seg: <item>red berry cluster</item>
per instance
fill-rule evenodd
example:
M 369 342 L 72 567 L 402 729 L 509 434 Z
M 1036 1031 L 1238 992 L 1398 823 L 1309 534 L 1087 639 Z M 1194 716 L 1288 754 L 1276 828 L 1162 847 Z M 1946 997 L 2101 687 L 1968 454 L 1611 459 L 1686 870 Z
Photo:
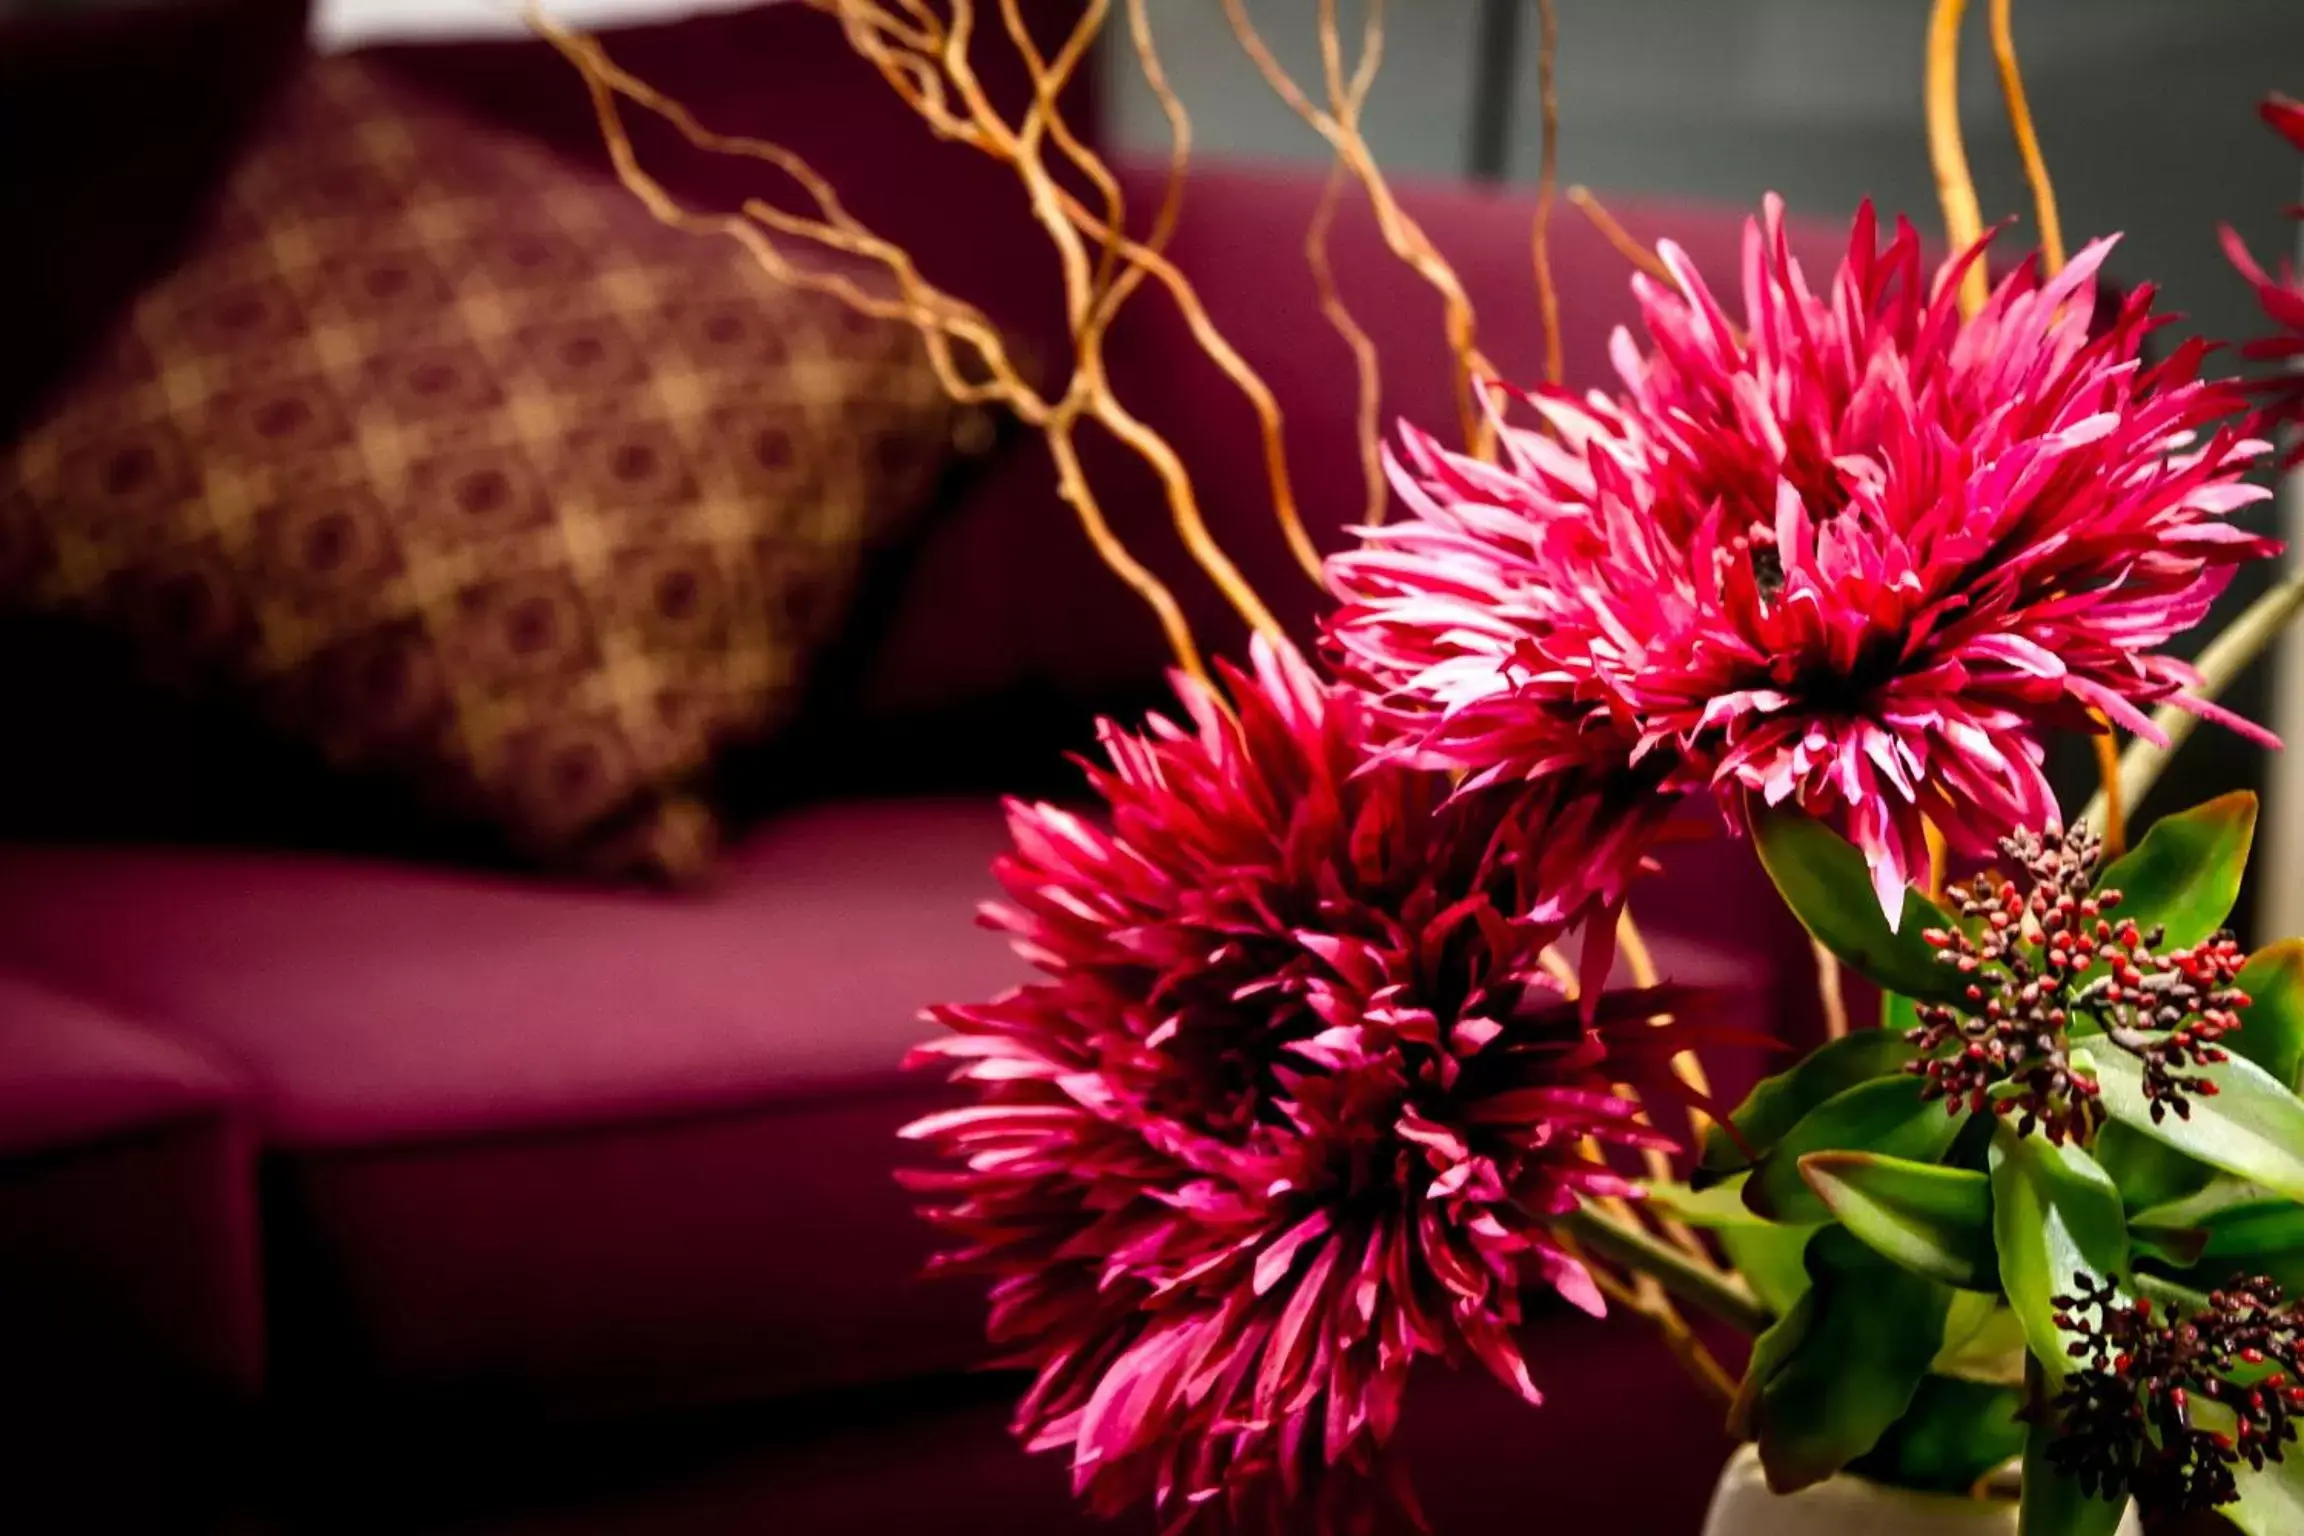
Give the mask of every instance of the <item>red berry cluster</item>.
M 2216 1042 L 2241 1025 L 2237 1012 L 2249 999 L 2230 984 L 2246 958 L 2229 932 L 2163 955 L 2164 931 L 2113 917 L 2122 897 L 2116 889 L 2091 890 L 2099 846 L 2093 832 L 2075 829 L 2046 836 L 2021 831 L 1999 845 L 2019 878 L 1987 873 L 1951 890 L 1963 926 L 1925 931 L 1923 937 L 1966 981 L 1960 1002 L 1918 1006 L 1919 1026 L 1906 1034 L 1919 1056 L 1906 1069 L 1927 1079 L 1923 1097 L 1944 1100 L 1948 1114 L 1994 1112 L 2018 1118 L 2023 1135 L 2038 1129 L 2052 1141 L 2090 1140 L 2105 1117 L 2094 1081 L 2073 1071 L 2068 1057 L 2075 1027 L 2085 1021 L 2144 1062 L 2143 1086 L 2157 1121 L 2169 1110 L 2188 1116 L 2191 1095 L 2213 1095 L 2216 1084 L 2190 1070 L 2226 1059 Z
M 2149 1299 L 2122 1300 L 2115 1284 L 2076 1276 L 2073 1295 L 2055 1297 L 2057 1327 L 2078 1336 L 2069 1353 L 2083 1362 L 2052 1404 L 2059 1416 L 2049 1458 L 2092 1494 L 2129 1494 L 2150 1514 L 2212 1509 L 2237 1497 L 2234 1468 L 2244 1462 L 2254 1469 L 2281 1459 L 2304 1411 L 2304 1319 L 2269 1278 L 2246 1278 L 2210 1295 L 2205 1306 L 2187 1315 L 2175 1305 L 2158 1312 Z M 2221 1406 L 2213 1420 L 2230 1430 L 2195 1423 L 2195 1398 Z
M 2251 1000 L 2233 984 L 2247 957 L 2233 934 L 2221 931 L 2200 944 L 2162 955 L 2152 953 L 2160 930 L 2141 936 L 2130 922 L 2120 930 L 2125 952 L 2111 955 L 2109 971 L 2075 995 L 2074 1006 L 2090 1009 L 2100 1020 L 2107 1038 L 2143 1061 L 2143 1085 L 2156 1124 L 2172 1109 L 2181 1119 L 2189 1115 L 2189 1094 L 2212 1097 L 2219 1091 L 2212 1079 L 2182 1070 L 2221 1064 L 2228 1054 L 2216 1043 L 2243 1025 L 2238 1011 Z M 2161 1038 L 2151 1039 L 2147 1032 L 2165 1032 Z

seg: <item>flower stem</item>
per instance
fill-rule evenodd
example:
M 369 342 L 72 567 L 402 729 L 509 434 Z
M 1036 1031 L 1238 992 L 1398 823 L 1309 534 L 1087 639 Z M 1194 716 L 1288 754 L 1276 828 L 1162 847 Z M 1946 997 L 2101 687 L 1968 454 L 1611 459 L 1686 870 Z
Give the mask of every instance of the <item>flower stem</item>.
M 1982 219 L 1960 129 L 1957 78 L 1960 31 L 1967 0 L 1935 0 L 1929 28 L 1924 83 L 1927 134 L 1930 156 L 1944 218 L 1949 254 L 1956 257 L 1968 251 L 1982 235 Z M 1988 294 L 1986 270 L 1980 258 L 1969 263 L 1960 283 L 1960 309 L 1964 318 L 1971 318 L 1983 308 Z
M 2298 572 L 2259 597 L 2204 648 L 2194 663 L 2202 679 L 2192 695 L 2213 702 L 2304 610 L 2304 572 Z M 2132 814 L 2148 794 L 2174 754 L 2198 725 L 2198 717 L 2175 703 L 2157 709 L 2152 721 L 2168 739 L 2164 747 L 2140 738 L 2133 739 L 2121 757 L 2117 785 L 2118 801 Z M 2083 822 L 2103 831 L 2110 808 L 2107 795 L 2100 790 L 2081 813 Z
M 1651 1277 L 1668 1293 L 1745 1332 L 1757 1335 L 1773 1321 L 1772 1315 L 1736 1277 L 1722 1274 L 1648 1233 L 1609 1216 L 1588 1204 L 1562 1219 L 1561 1225 L 1581 1242 L 1624 1269 Z
M 2065 265 L 2065 251 L 2056 198 L 2029 107 L 2013 33 L 2012 0 L 1990 0 L 1989 27 L 2010 125 L 2034 200 L 2041 245 L 2043 276 L 2054 277 Z

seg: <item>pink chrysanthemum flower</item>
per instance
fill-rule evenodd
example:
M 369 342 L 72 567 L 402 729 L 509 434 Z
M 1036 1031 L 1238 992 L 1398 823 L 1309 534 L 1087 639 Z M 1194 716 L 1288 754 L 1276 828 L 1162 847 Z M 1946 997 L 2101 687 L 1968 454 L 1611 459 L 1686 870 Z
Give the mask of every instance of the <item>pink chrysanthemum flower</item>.
M 2047 729 L 2092 729 L 2091 711 L 2155 739 L 2145 707 L 2166 699 L 2240 725 L 2185 693 L 2198 674 L 2159 648 L 2201 619 L 2238 564 L 2278 548 L 2227 520 L 2268 493 L 2241 478 L 2266 445 L 2216 427 L 2238 396 L 2198 377 L 2204 346 L 2188 342 L 2157 365 L 2140 360 L 2153 319 L 2145 290 L 2097 318 L 2101 241 L 2045 282 L 2030 264 L 2003 280 L 1973 321 L 1959 318 L 1954 289 L 1975 249 L 1930 279 L 1908 225 L 1882 249 L 1868 205 L 1827 293 L 1809 290 L 1773 201 L 1745 236 L 1742 322 L 1730 319 L 1676 247 L 1659 248 L 1678 288 L 1635 279 L 1648 346 L 1620 331 L 1612 348 L 1623 389 L 1614 398 L 1545 391 L 1526 397 L 1554 435 L 1497 420 L 1504 462 L 1485 465 L 1408 430 L 1392 478 L 1413 513 L 1330 565 L 1342 603 L 1330 639 L 1348 674 L 1371 690 L 1413 761 L 1467 770 L 1474 785 L 1551 776 L 1565 765 L 1685 790 L 1712 784 L 1835 819 L 1864 850 L 1891 921 L 1910 874 L 1925 867 L 1924 817 L 1962 851 L 1983 856 L 2006 831 L 2059 823 L 2042 764 Z
M 1010 808 L 1015 850 L 996 866 L 1009 900 L 987 915 L 1046 976 L 990 1002 L 934 1009 L 947 1032 L 919 1054 L 949 1064 L 976 1100 L 907 1129 L 958 1167 L 911 1177 L 957 1245 L 947 1263 L 994 1277 L 990 1334 L 1037 1374 L 1014 1423 L 1031 1447 L 1068 1450 L 1077 1487 L 1104 1513 L 1147 1496 L 1180 1519 L 1242 1524 L 1366 1510 L 1370 1490 L 1406 1493 L 1382 1455 L 1417 1358 L 1478 1361 L 1530 1403 L 1540 1396 L 1513 1336 L 1529 1279 L 1598 1314 L 1594 1279 L 1545 1232 L 1584 1193 L 1629 1193 L 1625 1181 L 1587 1157 L 1590 1144 L 1661 1144 L 1608 1084 L 1639 1062 L 1607 1057 L 1617 1030 L 1635 1059 L 1677 1032 L 1651 1022 L 1673 1000 L 1663 991 L 1609 996 L 1590 1025 L 1543 986 L 1538 952 L 1557 928 L 1531 921 L 1544 818 L 1398 764 L 1368 765 L 1356 697 L 1324 686 L 1295 655 L 1258 643 L 1253 677 L 1226 672 L 1228 698 L 1182 684 L 1188 726 L 1156 717 L 1140 735 L 1107 726 L 1092 784 L 1111 812 L 1105 825 L 1044 804 Z
M 2304 373 L 2299 371 L 2299 360 L 2304 358 L 2304 280 L 2285 256 L 2271 273 L 2256 261 L 2236 231 L 2226 225 L 2220 232 L 2225 251 L 2236 268 L 2253 287 L 2273 333 L 2250 341 L 2242 347 L 2243 356 L 2275 364 L 2279 371 L 2254 385 L 2264 402 L 2267 416 L 2274 423 L 2304 426 Z M 2279 95 L 2262 103 L 2261 116 L 2299 150 L 2304 150 L 2304 104 Z M 2299 441 L 2289 450 L 2288 463 L 2304 462 L 2304 441 Z M 2292 215 L 2304 217 L 2304 207 L 2291 208 Z

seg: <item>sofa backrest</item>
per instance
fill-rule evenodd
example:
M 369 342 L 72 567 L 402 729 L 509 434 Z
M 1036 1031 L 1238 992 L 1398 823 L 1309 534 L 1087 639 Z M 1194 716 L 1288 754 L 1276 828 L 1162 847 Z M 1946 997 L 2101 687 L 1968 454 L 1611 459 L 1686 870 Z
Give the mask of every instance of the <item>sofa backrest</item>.
M 1169 657 L 1149 610 L 1099 563 L 1069 510 L 1057 501 L 1047 456 L 1024 443 L 924 543 L 863 696 L 872 720 L 934 720 L 943 740 L 963 739 L 972 718 L 1015 720 L 1021 698 L 1050 711 L 1135 707 L 1158 699 Z M 1304 235 L 1321 193 L 1320 167 L 1211 164 L 1195 171 L 1170 255 L 1190 276 L 1212 320 L 1260 372 L 1279 402 L 1295 499 L 1320 551 L 1349 547 L 1366 505 L 1353 356 L 1323 313 L 1304 258 Z M 1325 600 L 1282 541 L 1254 413 L 1247 400 L 1193 341 L 1175 304 L 1148 283 L 1115 329 L 1109 357 L 1120 396 L 1169 439 L 1193 472 L 1200 507 L 1218 541 L 1295 636 L 1308 637 Z M 1381 419 L 1387 440 L 1404 420 L 1451 440 L 1458 435 L 1452 368 L 1438 295 L 1386 248 L 1363 198 L 1354 197 L 1336 223 L 1331 251 L 1341 293 L 1382 357 Z M 1408 184 L 1401 198 L 1456 269 L 1478 312 L 1480 346 L 1508 383 L 1541 380 L 1544 348 L 1530 266 L 1531 191 Z M 1245 627 L 1181 548 L 1158 484 L 1141 461 L 1099 433 L 1087 433 L 1088 466 L 1115 529 L 1177 592 L 1206 651 L 1237 654 Z M 1564 205 L 1553 212 L 1550 251 L 1560 297 L 1566 382 L 1581 389 L 1610 386 L 1609 336 L 1636 317 L 1629 262 L 1584 217 Z M 1727 302 L 1736 290 L 1747 209 L 1628 201 L 1613 210 L 1644 245 L 1668 235 L 1684 247 Z M 1825 224 L 1794 224 L 1793 242 L 1815 281 L 1826 281 L 1846 236 Z M 1122 179 L 1134 210 L 1156 206 L 1166 166 L 1123 160 Z

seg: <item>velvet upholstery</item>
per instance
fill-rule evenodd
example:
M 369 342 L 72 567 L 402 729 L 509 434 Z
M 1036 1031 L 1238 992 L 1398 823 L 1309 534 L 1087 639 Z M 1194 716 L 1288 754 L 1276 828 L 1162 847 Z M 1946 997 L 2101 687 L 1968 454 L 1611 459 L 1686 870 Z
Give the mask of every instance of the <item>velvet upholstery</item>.
M 10 1326 L 53 1334 L 46 1374 L 0 1379 L 0 1429 L 75 1393 L 150 1404 L 149 1419 L 82 1442 L 140 1468 L 238 1422 L 210 1405 L 261 1397 L 260 1470 L 236 1489 L 263 1529 L 612 1532 L 1086 1531 L 1055 1459 L 1022 1457 L 1000 1432 L 1014 1381 L 961 1373 L 982 1355 L 978 1298 L 916 1274 L 930 1241 L 890 1177 L 905 1156 L 891 1133 L 941 1091 L 896 1067 L 926 1001 L 981 995 L 1020 976 L 1020 963 L 966 921 L 1002 833 L 989 788 L 1064 777 L 1053 748 L 1088 741 L 1087 708 L 1155 695 L 1165 661 L 1151 625 L 1085 551 L 1029 438 L 1013 443 L 886 584 L 887 643 L 852 659 L 863 682 L 809 734 L 816 798 L 782 805 L 732 848 L 721 884 L 684 897 L 619 894 L 412 865 L 408 827 L 296 763 L 252 777 L 244 744 L 176 715 L 90 720 L 74 687 L 16 667 L 6 694 L 47 704 L 0 789 L 25 840 L 0 849 L 0 1022 L 16 996 L 45 1031 L 0 1032 L 0 1252 L 64 1255 L 0 1283 Z M 723 127 L 778 135 L 825 162 L 867 221 L 928 249 L 929 268 L 1056 357 L 1045 246 L 998 169 L 926 138 L 808 7 L 784 4 L 617 36 L 615 54 Z M 1636 1327 L 1540 1317 L 1529 1356 L 1552 1405 L 1530 1414 L 1475 1377 L 1420 1382 L 1404 1432 L 1442 1530 L 1513 1528 L 1669 1536 L 1692 1529 L 1722 1447 L 1715 1411 Z M 1198 172 L 1174 252 L 1282 398 L 1300 502 L 1326 548 L 1362 504 L 1345 354 L 1314 309 L 1298 254 L 1316 177 L 1217 165 Z M 1767 896 L 1751 856 L 1699 812 L 1641 909 L 1667 976 L 1726 989 L 1725 1022 L 1800 1037 L 1815 1027 L 1805 941 Z M 1292 619 L 1318 602 L 1273 535 L 1251 417 L 1156 293 L 1144 293 L 1112 342 L 1121 387 L 1196 465 L 1218 534 Z M 376 66 L 582 162 L 598 163 L 581 89 L 533 43 L 375 50 Z M 1405 198 L 1481 300 L 1491 355 L 1526 378 L 1540 350 L 1524 301 L 1528 202 L 1520 196 L 1408 187 Z M 1388 350 L 1387 409 L 1444 430 L 1453 414 L 1434 301 L 1353 216 L 1337 233 L 1346 293 Z M 1602 382 L 1606 329 L 1629 313 L 1622 260 L 1569 216 L 1556 220 L 1571 380 Z M 1100 449 L 1114 516 L 1187 596 L 1213 648 L 1237 632 L 1178 556 L 1147 475 Z M 260 824 L 337 853 L 220 846 L 219 798 L 287 785 L 300 817 Z M 1670 231 L 1713 271 L 1733 271 L 1739 212 L 1623 206 L 1636 234 Z M 659 136 L 645 144 L 685 197 L 722 202 L 756 182 L 752 168 L 682 161 Z M 60 817 L 65 793 L 94 786 L 112 815 Z M 1720 1062 L 1728 1094 L 1765 1064 L 1748 1050 Z M 1160 168 L 1126 164 L 1132 204 L 1148 206 Z M 0 1526 L 41 1530 L 2 1480 Z M 137 1372 L 188 1377 L 199 1392 L 145 1392 Z
M 934 1373 L 980 1360 L 978 1300 L 968 1286 L 919 1281 L 930 1238 L 891 1179 L 898 1126 L 943 1102 L 935 1077 L 898 1070 L 924 1000 L 987 996 L 1022 976 L 1021 964 L 966 920 L 1002 831 L 990 802 L 834 804 L 781 818 L 735 853 L 728 878 L 709 895 L 676 901 L 331 860 L 185 852 L 26 848 L 0 854 L 0 962 L 133 1015 L 192 1055 L 235 1061 L 271 1160 L 266 1206 L 277 1383 L 293 1394 L 535 1408 L 576 1415 L 750 1398 Z M 1755 953 L 1700 930 L 1657 932 L 1668 977 L 1721 993 L 1720 1022 L 1745 1030 L 1770 1026 L 1779 999 Z M 1719 844 L 1685 850 L 1699 884 L 1729 880 L 1743 850 Z M 124 955 L 122 929 L 150 936 Z
M 260 1398 L 264 1366 L 255 1182 L 256 1134 L 245 1109 L 244 1085 L 227 1060 L 74 997 L 15 977 L 0 977 L 0 1363 L 0 1520 L 17 1529 L 97 1529 L 79 1522 L 168 1518 L 223 1496 L 217 1487 Z M 140 1476 L 122 1479 L 107 1463 L 123 1451 L 138 1458 Z
M 331 1391 L 487 1394 L 576 1408 L 731 1397 L 964 1365 L 979 1357 L 970 1298 L 916 1282 L 930 1238 L 889 1176 L 898 1126 L 936 1103 L 933 1080 L 898 1070 L 926 1000 L 996 992 L 1020 973 L 1001 945 L 969 922 L 1001 829 L 991 803 L 832 806 L 782 820 L 733 853 L 727 877 L 710 895 L 676 901 L 331 861 L 190 853 L 24 850 L 0 857 L 0 954 L 243 1066 L 273 1164 L 268 1240 L 285 1276 L 277 1365 L 285 1381 Z M 123 926 L 152 936 L 125 964 L 116 936 Z
M 0 355 L 0 441 L 17 431 L 36 402 L 97 343 L 110 319 L 145 282 L 162 273 L 195 227 L 251 120 L 298 58 L 310 0 L 182 0 L 165 5 L 63 7 L 11 6 L 0 24 L 0 139 L 8 172 L 0 182 L 0 223 L 17 235 L 0 243 L 0 316 L 9 344 Z

